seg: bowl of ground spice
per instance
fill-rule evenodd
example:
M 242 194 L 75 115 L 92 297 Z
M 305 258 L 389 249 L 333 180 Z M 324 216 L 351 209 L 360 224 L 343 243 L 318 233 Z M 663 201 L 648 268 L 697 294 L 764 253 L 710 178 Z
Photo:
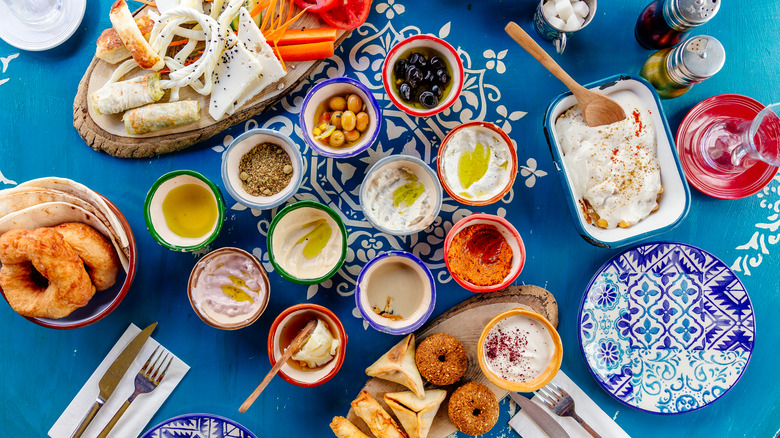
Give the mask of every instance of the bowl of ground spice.
M 510 222 L 503 218 L 495 215 L 476 213 L 459 220 L 447 234 L 444 244 L 445 262 L 448 270 L 457 283 L 470 291 L 480 293 L 497 291 L 510 285 L 522 271 L 526 256 L 523 241 L 519 233 Z
M 298 191 L 303 175 L 303 162 L 299 147 L 287 136 L 271 129 L 252 129 L 235 138 L 223 155 L 221 171 L 223 182 L 229 194 L 238 202 L 250 208 L 263 210 L 279 206 Z

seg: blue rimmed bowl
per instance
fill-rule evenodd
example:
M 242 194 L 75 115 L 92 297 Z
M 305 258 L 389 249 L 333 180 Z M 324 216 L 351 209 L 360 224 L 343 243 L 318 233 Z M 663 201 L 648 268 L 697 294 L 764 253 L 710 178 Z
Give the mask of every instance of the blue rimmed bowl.
M 222 159 L 221 174 L 224 185 L 230 196 L 240 203 L 250 208 L 263 210 L 275 208 L 283 203 L 296 193 L 301 184 L 305 170 L 301 153 L 298 146 L 286 135 L 272 129 L 253 129 L 243 133 L 233 140 L 223 155 Z M 293 170 L 291 179 L 287 186 L 279 192 L 270 196 L 255 196 L 248 193 L 244 188 L 240 178 L 239 165 L 242 157 L 254 147 L 263 143 L 272 143 L 282 148 L 290 157 Z
M 364 85 L 356 80 L 346 77 L 338 77 L 322 81 L 311 88 L 304 99 L 299 118 L 300 125 L 304 139 L 309 146 L 320 155 L 335 158 L 345 158 L 357 155 L 369 148 L 376 140 L 382 123 L 381 110 L 371 91 Z M 363 134 L 359 141 L 348 147 L 334 148 L 315 140 L 312 133 L 313 129 L 320 123 L 314 118 L 318 110 L 331 98 L 338 95 L 353 94 L 357 94 L 362 100 L 366 107 L 366 111 L 370 119 L 369 127 Z
M 443 190 L 436 173 L 425 162 L 418 158 L 405 155 L 391 155 L 380 160 L 370 168 L 364 179 L 359 192 L 359 202 L 366 218 L 378 231 L 393 235 L 407 235 L 416 233 L 425 229 L 435 220 L 440 211 L 443 198 Z M 417 223 L 408 227 L 392 227 L 382 222 L 378 214 L 371 209 L 378 206 L 366 205 L 368 197 L 367 192 L 378 177 L 378 173 L 383 170 L 399 169 L 403 167 L 411 171 L 426 188 L 426 192 L 422 195 L 429 198 L 430 211 Z
M 389 251 L 377 255 L 365 265 L 358 276 L 355 297 L 357 306 L 363 318 L 376 330 L 393 335 L 403 335 L 413 332 L 424 324 L 430 316 L 434 308 L 436 299 L 435 281 L 428 267 L 416 255 L 403 251 Z M 373 309 L 385 310 L 390 317 L 382 316 Z
M 607 248 L 616 248 L 626 246 L 670 230 L 680 224 L 687 215 L 690 205 L 690 193 L 675 146 L 673 134 L 664 115 L 657 92 L 648 82 L 641 78 L 630 75 L 616 75 L 584 86 L 603 95 L 626 90 L 636 94 L 650 111 L 656 132 L 657 155 L 660 167 L 663 192 L 660 199 L 658 210 L 652 213 L 641 221 L 626 228 L 603 229 L 587 222 L 574 187 L 570 169 L 566 162 L 560 142 L 560 137 L 555 127 L 556 120 L 567 110 L 578 103 L 570 91 L 555 98 L 548 106 L 544 119 L 544 132 L 563 187 L 569 209 L 578 232 L 588 242 L 596 246 Z

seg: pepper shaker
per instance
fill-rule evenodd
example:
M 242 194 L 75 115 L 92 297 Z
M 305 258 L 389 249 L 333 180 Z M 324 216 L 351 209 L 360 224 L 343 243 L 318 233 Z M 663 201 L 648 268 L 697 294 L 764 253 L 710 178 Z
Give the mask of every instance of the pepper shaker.
M 720 6 L 720 0 L 655 0 L 645 8 L 638 18 L 635 29 L 635 36 L 640 45 L 648 49 L 659 49 L 675 46 L 689 30 L 704 24 L 716 15 Z
M 642 67 L 640 75 L 651 83 L 656 89 L 660 97 L 668 99 L 677 97 L 687 92 L 693 85 L 701 82 L 717 73 L 725 63 L 725 51 L 722 45 L 716 38 L 708 36 L 695 36 L 672 48 L 668 48 L 657 51 L 648 58 Z

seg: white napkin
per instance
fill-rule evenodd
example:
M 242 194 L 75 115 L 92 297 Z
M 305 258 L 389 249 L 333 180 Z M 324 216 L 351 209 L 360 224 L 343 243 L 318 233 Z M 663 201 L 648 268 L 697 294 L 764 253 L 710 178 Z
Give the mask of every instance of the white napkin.
M 188 371 L 190 367 L 178 358 L 174 356 L 165 376 L 157 388 L 150 393 L 139 395 L 130 405 L 108 436 L 126 438 L 139 436 L 153 416 Z M 48 433 L 51 438 L 69 438 L 94 403 L 99 393 L 98 383 L 108 368 L 125 348 L 141 330 L 135 325 L 131 324 L 52 427 Z M 123 377 L 113 393 L 94 418 L 84 434 L 84 438 L 96 438 L 110 420 L 134 391 L 134 378 L 159 343 L 152 338 L 149 338 Z
M 552 381 L 570 394 L 575 402 L 575 408 L 578 415 L 603 437 L 618 438 L 631 438 L 628 434 L 621 428 L 582 391 L 563 371 L 559 371 Z M 508 423 L 523 438 L 548 438 L 546 434 L 533 422 L 524 411 L 520 410 Z M 572 438 L 591 438 L 590 434 L 583 429 L 573 418 L 557 416 L 539 401 L 539 397 L 535 395 L 531 400 L 539 405 L 546 411 L 550 413 L 552 418 L 561 425 Z

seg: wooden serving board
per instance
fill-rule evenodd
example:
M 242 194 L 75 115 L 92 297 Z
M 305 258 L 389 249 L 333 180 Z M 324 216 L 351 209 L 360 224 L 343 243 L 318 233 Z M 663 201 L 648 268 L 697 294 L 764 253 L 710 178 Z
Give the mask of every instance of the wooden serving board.
M 94 57 L 79 84 L 73 107 L 73 124 L 86 143 L 95 150 L 102 151 L 118 157 L 129 158 L 148 157 L 180 150 L 205 140 L 230 127 L 260 113 L 277 102 L 310 74 L 323 60 L 286 63 L 287 73 L 283 79 L 268 87 L 232 115 L 216 121 L 208 114 L 210 95 L 202 96 L 187 86 L 180 90 L 180 100 L 192 99 L 200 102 L 201 118 L 198 122 L 142 135 L 132 136 L 126 133 L 121 114 L 101 115 L 92 112 L 88 103 L 90 93 L 102 87 L 121 63 L 111 64 Z M 305 14 L 290 28 L 316 28 L 325 25 L 316 14 Z M 339 30 L 335 44 L 336 48 L 349 35 L 349 31 Z M 147 73 L 149 71 L 138 69 L 122 78 L 127 79 Z M 141 16 L 147 14 L 150 6 L 143 6 L 134 12 L 134 16 Z M 165 97 L 159 102 L 167 102 L 170 92 L 166 92 Z
M 447 410 L 448 398 L 456 388 L 472 380 L 484 384 L 493 391 L 500 402 L 509 392 L 490 383 L 480 370 L 477 357 L 477 346 L 479 338 L 484 328 L 490 320 L 502 312 L 521 307 L 532 310 L 544 316 L 557 328 L 558 322 L 558 310 L 556 301 L 550 292 L 540 287 L 529 285 L 525 286 L 514 286 L 495 292 L 476 295 L 454 307 L 423 327 L 415 333 L 415 339 L 418 345 L 426 337 L 436 333 L 447 333 L 459 339 L 463 344 L 467 353 L 469 362 L 465 376 L 458 383 L 440 389 L 447 389 L 448 395 L 439 408 L 427 438 L 444 438 L 456 432 L 456 428 L 449 420 Z M 363 388 L 373 396 L 385 410 L 394 416 L 393 412 L 385 403 L 383 397 L 385 393 L 409 390 L 399 384 L 371 377 Z M 346 418 L 368 435 L 372 436 L 366 424 L 350 410 Z M 427 382 L 424 388 L 429 389 L 439 388 Z M 379 352 L 378 357 L 385 352 Z

